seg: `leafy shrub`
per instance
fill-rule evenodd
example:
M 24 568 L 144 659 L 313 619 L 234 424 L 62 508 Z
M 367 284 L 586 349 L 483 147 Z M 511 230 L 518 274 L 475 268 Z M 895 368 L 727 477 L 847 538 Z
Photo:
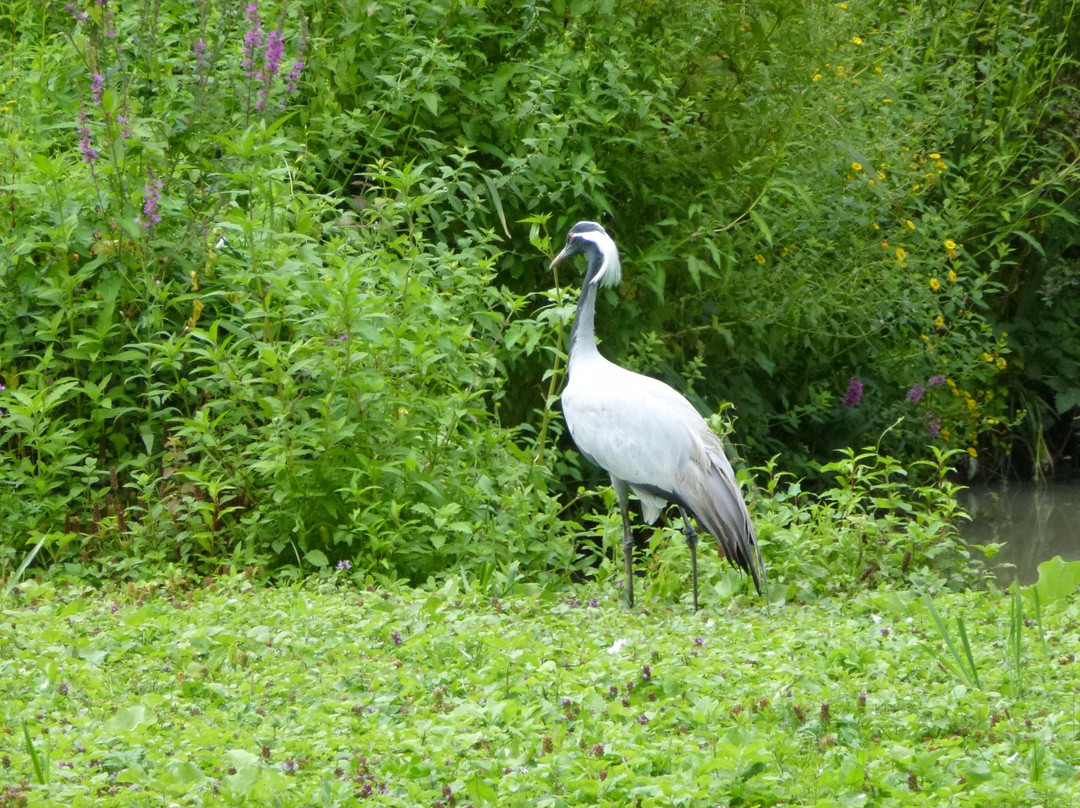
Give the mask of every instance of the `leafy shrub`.
M 5 379 L 2 459 L 5 565 L 31 550 L 47 563 L 120 551 L 132 564 L 168 558 L 201 565 L 283 563 L 285 571 L 349 561 L 375 573 L 419 579 L 473 560 L 566 568 L 567 547 L 545 540 L 560 522 L 547 498 L 544 473 L 493 418 L 505 390 L 496 347 L 522 302 L 493 283 L 499 250 L 491 234 L 463 226 L 453 246 L 437 237 L 450 197 L 476 181 L 477 167 L 460 151 L 439 165 L 373 164 L 367 171 L 370 207 L 342 213 L 333 200 L 303 185 L 296 170 L 310 155 L 287 127 L 305 48 L 306 19 L 299 4 L 290 4 L 271 22 L 267 6 L 181 7 L 176 18 L 159 7 L 72 6 L 48 16 L 38 51 L 23 43 L 21 71 L 40 53 L 40 81 L 58 92 L 34 97 L 8 142 L 22 178 L 8 189 L 15 229 L 5 239 L 13 258 L 4 275 L 12 305 L 5 307 L 0 357 Z

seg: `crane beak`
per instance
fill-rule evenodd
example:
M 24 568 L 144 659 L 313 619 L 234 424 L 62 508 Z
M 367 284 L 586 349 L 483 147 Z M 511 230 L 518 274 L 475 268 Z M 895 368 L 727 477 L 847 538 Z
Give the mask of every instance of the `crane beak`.
M 549 269 L 553 269 L 567 257 L 572 254 L 568 245 L 554 258 L 549 266 Z

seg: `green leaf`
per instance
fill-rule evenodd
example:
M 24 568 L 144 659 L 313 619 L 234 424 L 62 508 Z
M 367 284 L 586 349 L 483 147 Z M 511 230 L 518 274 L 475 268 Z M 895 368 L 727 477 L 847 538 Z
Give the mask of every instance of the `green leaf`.
M 1047 603 L 1071 596 L 1080 584 L 1080 560 L 1076 561 L 1065 562 L 1059 555 L 1038 565 L 1039 579 L 1034 585 L 1041 603 Z
M 467 789 L 470 799 L 475 803 L 477 802 L 489 804 L 496 804 L 498 800 L 497 794 L 487 778 L 480 776 L 474 776 L 467 781 Z
M 157 722 L 156 714 L 142 703 L 120 708 L 106 724 L 107 728 L 113 731 L 132 731 L 142 726 L 150 726 Z
M 305 561 L 315 567 L 321 569 L 329 566 L 329 561 L 327 557 L 322 551 L 315 549 L 306 552 L 304 556 Z

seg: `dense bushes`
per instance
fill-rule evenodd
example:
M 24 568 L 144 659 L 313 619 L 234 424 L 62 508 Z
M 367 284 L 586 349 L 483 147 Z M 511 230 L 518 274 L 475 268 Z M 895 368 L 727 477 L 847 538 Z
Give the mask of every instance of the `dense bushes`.
M 764 3 L 757 6 L 589 2 L 539 4 L 220 2 L 10 4 L 0 24 L 12 53 L 3 70 L 5 130 L 2 337 L 2 565 L 9 568 L 34 551 L 43 562 L 92 561 L 115 551 L 125 558 L 273 565 L 284 573 L 339 562 L 417 579 L 473 561 L 565 570 L 574 564 L 574 485 L 593 480 L 559 441 L 560 337 L 572 309 L 566 288 L 553 289 L 543 254 L 575 219 L 603 217 L 626 253 L 627 281 L 601 312 L 605 351 L 677 383 L 709 411 L 733 399 L 742 453 L 759 463 L 780 452 L 783 470 L 814 474 L 836 449 L 885 435 L 881 446 L 911 462 L 934 444 L 1004 461 L 1018 424 L 1046 424 L 1075 404 L 1075 211 L 1074 96 L 1068 86 L 1076 25 L 1069 5 L 1023 9 L 958 0 L 932 8 Z M 1037 428 L 1025 440 L 1046 447 Z

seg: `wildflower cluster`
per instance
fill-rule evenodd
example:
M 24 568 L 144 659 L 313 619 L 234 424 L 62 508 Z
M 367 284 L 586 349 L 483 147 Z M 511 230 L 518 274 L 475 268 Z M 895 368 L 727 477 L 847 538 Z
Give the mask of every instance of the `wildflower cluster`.
M 280 74 L 285 53 L 285 37 L 281 28 L 275 28 L 266 33 L 261 20 L 257 3 L 251 3 L 245 9 L 245 17 L 249 25 L 243 40 L 243 58 L 241 64 L 249 81 L 249 87 L 254 87 L 256 96 L 254 110 L 262 111 L 272 90 L 275 78 Z M 305 43 L 302 37 L 299 46 L 300 56 L 294 60 L 284 80 L 286 98 L 296 92 L 304 65 L 302 57 Z M 285 99 L 278 103 L 280 109 L 285 109 Z

